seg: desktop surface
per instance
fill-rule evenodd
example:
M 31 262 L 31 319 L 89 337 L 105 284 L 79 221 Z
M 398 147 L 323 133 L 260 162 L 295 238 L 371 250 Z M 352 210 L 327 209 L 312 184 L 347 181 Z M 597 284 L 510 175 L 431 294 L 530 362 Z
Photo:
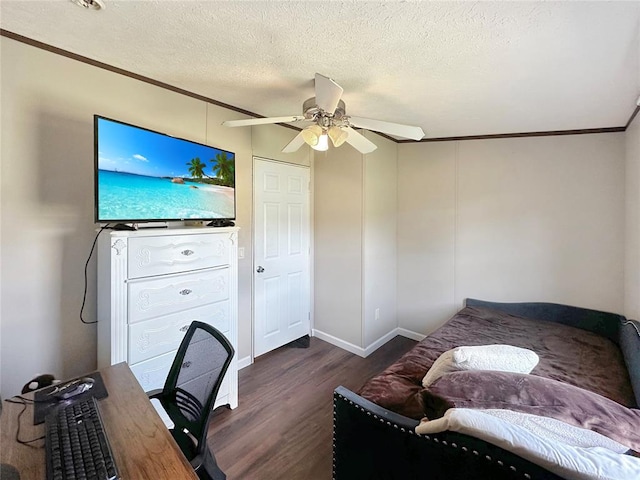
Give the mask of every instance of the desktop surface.
M 98 400 L 105 428 L 119 472 L 123 479 L 147 480 L 199 479 L 196 475 L 125 362 L 99 370 L 109 395 L 105 399 Z M 24 406 L 3 401 L 2 410 L 0 417 L 0 462 L 15 467 L 20 474 L 20 480 L 45 480 L 46 474 L 44 439 L 33 444 L 43 448 L 34 448 L 16 443 L 16 434 L 18 426 L 18 415 Z M 33 406 L 29 405 L 20 419 L 20 440 L 29 440 L 44 435 L 44 424 L 33 426 Z M 24 396 L 33 399 L 33 392 Z

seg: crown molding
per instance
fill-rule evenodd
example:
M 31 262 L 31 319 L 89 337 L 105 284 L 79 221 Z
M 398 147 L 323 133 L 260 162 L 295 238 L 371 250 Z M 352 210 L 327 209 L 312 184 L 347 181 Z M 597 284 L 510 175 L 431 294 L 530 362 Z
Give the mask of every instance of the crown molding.
M 555 131 L 526 132 L 514 133 L 466 136 L 451 137 L 429 138 L 417 141 L 411 140 L 400 140 L 397 142 L 403 144 L 408 143 L 418 143 L 437 142 L 450 141 L 473 140 L 495 139 L 514 138 L 552 136 L 591 134 L 605 133 L 624 132 L 627 128 L 623 126 L 619 127 L 610 127 L 586 129 L 563 130 Z

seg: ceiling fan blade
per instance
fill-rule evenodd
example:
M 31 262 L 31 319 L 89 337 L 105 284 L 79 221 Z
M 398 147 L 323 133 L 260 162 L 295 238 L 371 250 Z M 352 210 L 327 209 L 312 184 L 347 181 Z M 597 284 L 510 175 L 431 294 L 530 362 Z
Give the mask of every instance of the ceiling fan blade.
M 365 118 L 350 116 L 349 118 L 349 122 L 352 126 L 365 129 L 415 140 L 419 140 L 423 138 L 425 134 L 421 127 L 401 124 Z
M 376 145 L 365 137 L 353 129 L 349 127 L 342 127 L 348 132 L 348 136 L 346 142 L 353 146 L 355 149 L 364 154 L 370 153 L 377 149 Z
M 287 144 L 282 150 L 282 152 L 287 153 L 291 153 L 297 151 L 305 142 L 301 132 L 295 137 L 294 137 L 292 141 Z
M 301 116 L 296 116 L 271 117 L 265 118 L 257 118 L 241 120 L 236 120 L 224 121 L 222 125 L 230 127 L 236 127 L 257 125 L 279 123 L 284 123 L 295 122 L 305 120 L 305 116 Z
M 343 88 L 341 87 L 331 79 L 316 72 L 315 77 L 315 93 L 316 103 L 318 107 L 328 113 L 333 114 L 337 107 L 343 92 Z

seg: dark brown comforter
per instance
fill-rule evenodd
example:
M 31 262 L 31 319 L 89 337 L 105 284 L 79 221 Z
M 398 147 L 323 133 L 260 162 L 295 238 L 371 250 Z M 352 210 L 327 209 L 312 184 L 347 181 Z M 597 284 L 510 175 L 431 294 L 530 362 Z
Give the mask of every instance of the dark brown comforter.
M 519 317 L 482 307 L 465 307 L 444 325 L 420 342 L 397 362 L 365 384 L 358 393 L 363 397 L 383 407 L 414 419 L 420 419 L 425 415 L 422 392 L 422 378 L 433 363 L 442 353 L 457 346 L 468 345 L 505 344 L 531 349 L 539 355 L 541 361 L 531 373 L 563 382 L 595 392 L 623 405 L 632 407 L 636 405 L 627 371 L 619 348 L 612 341 L 593 333 L 565 325 Z

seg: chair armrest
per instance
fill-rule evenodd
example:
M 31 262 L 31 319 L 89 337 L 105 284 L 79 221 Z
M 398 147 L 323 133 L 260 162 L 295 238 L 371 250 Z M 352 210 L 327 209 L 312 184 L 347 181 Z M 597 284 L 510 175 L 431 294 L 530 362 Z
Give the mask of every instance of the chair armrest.
M 161 394 L 163 390 L 164 389 L 156 389 L 148 392 L 146 392 L 149 399 L 154 399 L 152 398 L 160 399 Z

